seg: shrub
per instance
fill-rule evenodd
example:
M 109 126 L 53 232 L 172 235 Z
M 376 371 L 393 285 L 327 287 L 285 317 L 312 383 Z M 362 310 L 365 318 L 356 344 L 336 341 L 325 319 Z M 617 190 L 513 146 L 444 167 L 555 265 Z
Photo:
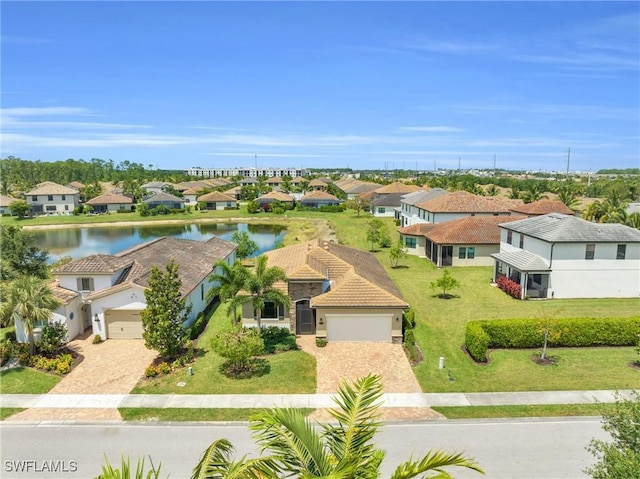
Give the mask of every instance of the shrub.
M 251 371 L 251 358 L 261 354 L 264 350 L 264 342 L 259 331 L 254 328 L 249 329 L 245 328 L 238 328 L 221 332 L 215 335 L 212 339 L 212 349 L 221 356 L 229 360 L 224 372 L 232 377 L 242 375 L 243 373 Z
M 544 338 L 542 333 L 544 320 L 536 318 L 520 319 L 473 321 L 466 324 L 465 339 L 465 345 L 470 355 L 478 362 L 487 362 L 487 348 L 534 348 L 543 346 Z M 548 342 L 550 346 L 563 347 L 617 346 L 632 346 L 637 344 L 637 336 L 640 332 L 640 317 L 630 317 L 628 318 L 559 318 L 555 321 L 559 334 Z
M 252 200 L 247 203 L 247 212 L 250 214 L 254 214 L 259 212 L 260 208 L 258 202 L 254 200 Z
M 145 370 L 145 377 L 149 378 L 154 377 L 158 375 L 158 372 L 155 366 L 156 365 L 149 365 Z
M 411 309 L 408 309 L 403 312 L 403 324 L 405 329 L 414 329 L 416 324 L 415 321 L 415 311 Z
M 4 365 L 8 360 L 17 355 L 17 349 L 15 346 L 16 343 L 7 339 L 3 340 L 5 341 L 0 342 L 0 365 Z
M 264 352 L 270 354 L 292 350 L 297 350 L 298 348 L 295 337 L 295 335 L 291 334 L 287 329 L 273 326 L 262 329 L 261 335 L 264 342 Z
M 318 211 L 328 213 L 339 213 L 344 211 L 345 207 L 341 204 L 339 205 L 323 205 L 318 208 Z
M 319 347 L 325 347 L 327 344 L 327 339 L 325 338 L 320 337 L 316 338 L 316 346 Z
M 43 371 L 54 372 L 59 375 L 63 375 L 69 372 L 73 363 L 73 357 L 69 354 L 63 354 L 55 358 L 49 358 L 38 355 L 31 357 L 30 366 Z
M 500 275 L 496 281 L 497 286 L 502 290 L 508 294 L 516 299 L 521 299 L 521 288 L 519 284 L 503 275 Z
M 144 203 L 140 203 L 137 208 L 137 212 L 143 217 L 151 216 L 151 212 L 148 204 Z
M 407 329 L 405 332 L 404 338 L 405 344 L 410 345 L 415 345 L 415 334 L 413 329 Z
M 102 339 L 100 335 L 98 334 L 96 334 L 93 339 L 92 342 L 94 344 L 98 344 L 102 342 Z
M 172 370 L 170 365 L 166 362 L 162 362 L 157 365 L 156 370 L 157 368 L 158 373 L 163 374 L 169 374 Z
M 37 344 L 38 350 L 45 355 L 51 356 L 55 354 L 66 344 L 67 332 L 65 325 L 59 322 L 51 322 L 43 326 L 41 335 L 41 339 Z
M 188 336 L 190 340 L 194 340 L 198 338 L 204 331 L 208 323 L 208 319 L 204 313 L 200 312 L 196 318 L 193 324 L 189 327 L 188 332 Z
M 11 330 L 13 331 L 7 331 L 4 335 L 3 341 L 10 341 L 15 342 L 17 339 L 15 330 Z M 640 347 L 640 343 L 639 341 L 639 345 Z

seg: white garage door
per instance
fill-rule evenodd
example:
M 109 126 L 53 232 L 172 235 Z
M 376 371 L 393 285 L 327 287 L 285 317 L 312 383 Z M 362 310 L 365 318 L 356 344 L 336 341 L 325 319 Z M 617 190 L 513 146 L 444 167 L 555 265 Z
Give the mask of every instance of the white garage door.
M 140 315 L 140 311 L 128 310 L 111 310 L 105 312 L 105 319 L 107 335 L 108 339 L 141 339 L 143 330 Z
M 388 314 L 326 314 L 327 328 L 327 340 L 338 342 L 391 342 L 392 336 L 392 316 Z

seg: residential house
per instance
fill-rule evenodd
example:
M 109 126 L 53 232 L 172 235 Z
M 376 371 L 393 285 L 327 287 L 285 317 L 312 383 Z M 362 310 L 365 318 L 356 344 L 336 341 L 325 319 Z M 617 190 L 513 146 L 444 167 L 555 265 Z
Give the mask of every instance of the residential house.
M 312 208 L 316 209 L 322 206 L 336 206 L 340 205 L 342 201 L 333 195 L 329 193 L 322 191 L 313 191 L 300 199 L 300 203 L 303 207 Z
M 261 315 L 263 326 L 275 325 L 286 328 L 297 334 L 307 334 L 325 338 L 331 342 L 349 341 L 354 342 L 402 342 L 402 314 L 408 305 L 382 266 L 373 254 L 334 243 L 317 240 L 277 249 L 267 252 L 268 266 L 277 266 L 283 268 L 289 281 L 279 283 L 275 286 L 290 296 L 292 303 L 291 308 L 277 307 L 273 304 L 266 303 Z M 255 315 L 251 303 L 244 303 L 242 310 L 242 321 L 244 326 L 255 326 Z
M 236 200 L 240 200 L 241 198 L 241 186 L 236 186 L 222 192 L 226 195 L 235 198 Z
M 520 200 L 512 200 L 494 197 L 487 197 L 466 192 L 467 191 L 456 191 L 447 195 L 442 195 L 422 202 L 415 205 L 419 214 L 415 220 L 416 223 L 438 223 L 469 216 L 491 215 L 496 216 L 511 216 L 513 208 L 524 203 Z
M 575 213 L 561 201 L 557 200 L 542 199 L 537 201 L 513 206 L 511 209 L 512 212 L 522 214 L 529 216 L 538 216 L 552 213 L 556 213 L 568 215 L 572 215 Z
M 265 209 L 266 212 L 270 209 L 270 205 L 275 201 L 279 202 L 286 206 L 293 207 L 294 203 L 294 197 L 290 195 L 280 192 L 274 191 L 267 193 L 260 196 L 255 200 L 258 204 L 260 208 Z
M 327 186 L 330 182 L 330 180 L 316 178 L 312 180 L 311 180 L 308 185 L 310 190 L 325 190 Z
M 151 209 L 159 206 L 163 205 L 171 209 L 180 209 L 184 208 L 184 199 L 167 193 L 162 192 L 160 193 L 155 193 L 151 196 L 143 200 L 143 203 L 147 204 Z
M 179 267 L 178 274 L 182 283 L 180 291 L 192 308 L 186 324 L 190 324 L 207 305 L 207 293 L 216 285 L 207 279 L 214 271 L 213 265 L 220 259 L 232 264 L 235 260 L 235 244 L 214 237 L 207 241 L 200 241 L 163 237 L 139 245 L 114 255 L 97 254 L 73 261 L 54 270 L 57 281 L 58 294 L 66 294 L 69 299 L 53 319 L 66 323 L 70 339 L 91 326 L 93 334 L 98 334 L 104 339 L 129 339 L 142 337 L 142 325 L 139 313 L 146 308 L 145 290 L 148 286 L 150 272 L 153 266 L 163 269 L 173 259 Z
M 409 185 L 399 182 L 395 182 L 374 190 L 374 195 L 370 205 L 371 214 L 378 217 L 389 216 L 396 216 L 399 220 L 400 216 L 399 211 L 400 209 L 402 196 L 412 192 L 418 191 L 420 187 L 413 185 Z
M 273 191 L 281 191 L 281 186 L 283 182 L 282 178 L 280 177 L 272 177 L 267 179 L 265 183 L 268 187 L 272 188 Z
M 94 213 L 108 213 L 122 211 L 131 211 L 133 204 L 131 197 L 113 193 L 108 193 L 94 198 L 84 203 L 92 207 Z
M 417 205 L 424 202 L 445 195 L 449 195 L 448 191 L 441 188 L 435 188 L 431 189 L 425 189 L 406 194 L 401 197 L 401 204 L 400 208 L 401 218 L 401 226 L 409 226 L 414 224 L 423 222 L 422 220 L 418 220 L 420 211 Z
M 197 202 L 204 205 L 202 209 L 211 210 L 215 210 L 236 209 L 238 205 L 236 199 L 232 197 L 217 191 L 214 191 L 198 197 Z
M 165 192 L 166 189 L 171 185 L 168 183 L 156 181 L 152 181 L 154 182 L 149 182 L 141 185 L 141 187 L 149 193 L 160 193 Z
M 640 231 L 621 224 L 596 224 L 574 216 L 552 213 L 498 225 L 501 229 L 500 251 L 492 255 L 495 260 L 493 279 L 497 280 L 500 275 L 505 276 L 520 285 L 522 298 L 575 298 L 640 297 Z
M 0 215 L 12 215 L 12 213 L 10 207 L 11 203 L 18 200 L 17 198 L 10 197 L 8 196 L 0 195 Z
M 182 191 L 183 198 L 185 206 L 190 206 L 195 207 L 198 202 L 197 198 L 199 193 L 200 195 L 205 187 L 200 186 L 196 186 Z
M 418 223 L 398 229 L 409 254 L 426 257 L 439 267 L 454 266 L 490 266 L 495 263 L 491 254 L 499 252 L 500 248 L 500 229 L 498 225 L 510 221 L 524 218 L 524 216 L 470 216 L 440 223 Z
M 33 189 L 25 193 L 26 200 L 29 205 L 32 214 L 43 214 L 70 215 L 79 204 L 79 190 L 52 182 L 46 181 L 38 185 Z
M 187 190 L 192 190 L 196 191 L 201 190 L 207 188 L 211 189 L 214 187 L 210 184 L 205 182 L 205 180 L 197 180 L 195 181 L 189 181 L 176 183 L 173 187 L 175 191 L 183 194 L 184 195 Z
M 346 195 L 347 199 L 354 199 L 359 196 L 366 193 L 372 192 L 381 187 L 381 185 L 376 183 L 366 182 L 361 181 L 353 178 L 344 178 L 335 182 L 335 185 L 339 187 Z

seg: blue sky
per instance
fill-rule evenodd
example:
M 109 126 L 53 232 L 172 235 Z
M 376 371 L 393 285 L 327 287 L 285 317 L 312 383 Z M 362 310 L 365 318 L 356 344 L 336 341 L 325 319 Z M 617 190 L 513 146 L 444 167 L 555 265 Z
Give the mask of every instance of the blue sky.
M 565 170 L 567 149 L 571 148 L 571 170 L 586 171 L 609 167 L 639 167 L 640 151 L 640 6 L 635 2 L 79 2 L 2 2 L 2 155 L 42 161 L 100 158 L 118 163 L 127 160 L 162 168 L 249 166 L 273 166 L 430 169 L 434 168 L 492 168 L 495 154 L 498 169 Z

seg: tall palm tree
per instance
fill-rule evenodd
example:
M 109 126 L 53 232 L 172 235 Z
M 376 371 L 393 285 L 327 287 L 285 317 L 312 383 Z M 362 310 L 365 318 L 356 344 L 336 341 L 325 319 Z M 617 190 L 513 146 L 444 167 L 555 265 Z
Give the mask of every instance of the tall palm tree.
M 215 282 L 218 284 L 207 293 L 207 301 L 212 301 L 217 295 L 222 303 L 232 300 L 242 288 L 248 275 L 248 271 L 238 259 L 230 266 L 225 260 L 218 260 L 214 266 L 214 272 L 208 278 L 210 282 Z M 227 310 L 227 315 L 233 314 L 233 324 L 237 324 L 237 307 L 229 303 Z
M 0 320 L 4 326 L 12 322 L 21 321 L 29 341 L 29 354 L 33 355 L 35 351 L 35 345 L 34 330 L 37 323 L 49 320 L 54 310 L 60 303 L 54 296 L 46 281 L 33 276 L 20 276 L 7 285 L 2 295 L 3 299 L 0 305 Z
M 278 289 L 274 288 L 275 283 L 282 281 L 286 282 L 287 278 L 283 269 L 279 267 L 267 267 L 267 257 L 262 255 L 257 258 L 255 267 L 253 272 L 248 271 L 243 285 L 243 289 L 230 303 L 230 308 L 235 308 L 245 303 L 250 302 L 255 312 L 255 318 L 257 323 L 257 327 L 261 330 L 261 317 L 262 311 L 266 302 L 273 302 L 278 306 L 282 305 L 289 308 L 291 304 L 291 298 L 286 294 Z
M 366 479 L 379 477 L 379 470 L 386 451 L 377 448 L 374 439 L 380 425 L 378 421 L 378 409 L 383 390 L 380 376 L 369 375 L 355 381 L 352 385 L 343 382 L 335 399 L 337 408 L 328 411 L 336 422 L 323 424 L 318 428 L 304 416 L 303 410 L 278 408 L 256 414 L 252 419 L 251 426 L 256 440 L 263 452 L 269 452 L 262 459 L 269 470 L 259 472 L 264 475 L 222 475 L 218 473 L 205 474 L 204 470 L 220 471 L 227 467 L 237 468 L 245 462 L 244 458 L 238 463 L 230 463 L 228 456 L 228 443 L 212 444 L 196 467 L 192 479 L 209 479 L 227 477 L 286 477 L 350 479 Z M 450 454 L 440 451 L 430 451 L 420 460 L 411 460 L 399 465 L 391 477 L 395 479 L 421 477 L 430 472 L 440 473 L 440 477 L 450 477 L 442 468 L 453 466 L 465 467 L 483 473 L 473 460 L 460 454 Z
M 527 185 L 526 189 L 522 195 L 522 198 L 525 203 L 531 203 L 537 201 L 541 199 L 545 199 L 548 197 L 543 194 L 543 190 L 540 184 L 536 182 L 532 182 Z

